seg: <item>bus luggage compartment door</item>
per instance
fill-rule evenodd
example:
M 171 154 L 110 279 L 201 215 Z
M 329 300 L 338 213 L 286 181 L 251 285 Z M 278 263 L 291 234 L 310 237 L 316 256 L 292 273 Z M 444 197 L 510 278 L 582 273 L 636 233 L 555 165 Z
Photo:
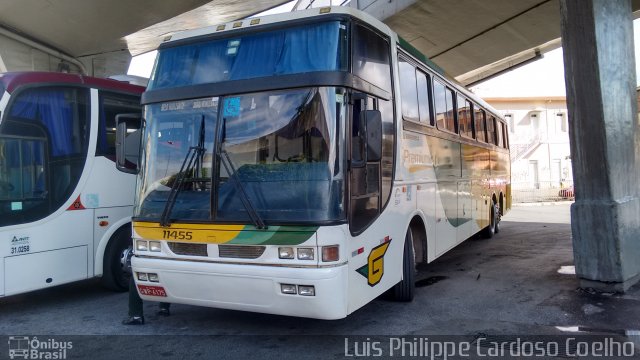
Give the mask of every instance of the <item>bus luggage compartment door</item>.
M 4 258 L 4 271 L 5 295 L 10 295 L 28 291 L 57 285 L 87 278 L 87 250 L 88 246 L 79 246 L 69 248 L 21 255 Z

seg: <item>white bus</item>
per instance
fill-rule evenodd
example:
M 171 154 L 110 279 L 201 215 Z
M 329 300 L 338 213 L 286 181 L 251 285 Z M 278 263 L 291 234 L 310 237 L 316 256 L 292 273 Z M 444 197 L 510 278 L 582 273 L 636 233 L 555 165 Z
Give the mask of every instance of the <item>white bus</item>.
M 115 153 L 115 115 L 121 113 L 141 113 L 140 96 L 144 88 L 117 81 L 60 73 L 25 72 L 0 74 L 0 296 L 11 295 L 102 275 L 104 285 L 115 290 L 127 290 L 129 281 L 120 264 L 120 257 L 130 243 L 131 216 L 135 186 L 135 176 L 114 169 Z
M 499 218 L 510 206 L 509 150 L 505 123 L 489 105 L 450 80 L 385 25 L 360 11 L 342 7 L 329 7 L 250 19 L 176 34 L 161 45 L 148 90 L 143 94 L 144 116 L 143 142 L 133 221 L 135 253 L 132 263 L 138 290 L 144 299 L 231 309 L 323 319 L 341 319 L 389 290 L 397 300 L 410 301 L 414 295 L 415 263 L 430 262 L 478 232 L 491 236 L 498 231 Z

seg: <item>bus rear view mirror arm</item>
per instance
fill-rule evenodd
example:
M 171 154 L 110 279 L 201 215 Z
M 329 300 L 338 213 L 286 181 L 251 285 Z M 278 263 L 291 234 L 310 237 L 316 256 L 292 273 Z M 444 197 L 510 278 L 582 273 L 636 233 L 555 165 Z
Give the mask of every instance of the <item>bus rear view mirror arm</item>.
M 142 118 L 140 113 L 130 113 L 128 114 L 120 114 L 116 115 L 116 139 L 115 143 L 116 151 L 116 167 L 119 171 L 127 173 L 136 174 L 139 172 L 139 160 L 141 145 L 141 130 Z

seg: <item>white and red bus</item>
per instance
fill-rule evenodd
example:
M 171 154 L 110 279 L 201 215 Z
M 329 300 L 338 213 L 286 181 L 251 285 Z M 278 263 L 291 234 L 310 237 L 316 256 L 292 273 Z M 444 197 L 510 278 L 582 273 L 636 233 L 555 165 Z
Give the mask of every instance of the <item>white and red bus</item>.
M 117 81 L 63 73 L 25 72 L 0 74 L 0 296 L 7 296 L 101 275 L 105 285 L 115 290 L 127 290 L 129 281 L 120 264 L 120 257 L 130 243 L 131 216 L 136 176 L 117 171 L 114 166 L 115 152 L 115 114 L 140 112 L 140 96 L 145 88 Z
M 415 263 L 430 262 L 478 232 L 491 236 L 497 231 L 500 218 L 510 207 L 510 167 L 506 123 L 487 103 L 446 77 L 439 69 L 381 22 L 352 8 L 330 7 L 256 18 L 175 34 L 161 45 L 150 83 L 142 98 L 144 109 L 142 154 L 133 221 L 135 252 L 132 263 L 138 290 L 144 299 L 267 313 L 327 319 L 343 318 L 389 289 L 397 300 L 408 301 L 413 298 Z

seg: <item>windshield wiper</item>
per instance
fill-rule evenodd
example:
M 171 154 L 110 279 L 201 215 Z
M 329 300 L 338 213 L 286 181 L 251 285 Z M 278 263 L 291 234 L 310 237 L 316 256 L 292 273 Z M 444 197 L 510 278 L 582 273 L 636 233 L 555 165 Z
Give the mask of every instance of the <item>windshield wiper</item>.
M 232 178 L 235 185 L 236 189 L 240 196 L 240 199 L 247 211 L 252 221 L 257 229 L 267 229 L 267 227 L 263 220 L 258 213 L 255 208 L 247 194 L 240 178 L 237 174 L 236 170 L 231 161 L 227 151 L 223 149 L 220 150 L 221 156 L 221 162 L 228 174 Z
M 180 169 L 173 182 L 160 221 L 161 226 L 166 227 L 170 225 L 170 216 L 178 195 L 181 190 L 187 175 L 195 165 L 197 173 L 200 171 L 202 164 L 202 158 L 206 150 L 204 146 L 204 132 L 205 128 L 204 115 L 202 115 L 199 136 L 198 145 L 196 146 L 190 147 L 184 159 Z

